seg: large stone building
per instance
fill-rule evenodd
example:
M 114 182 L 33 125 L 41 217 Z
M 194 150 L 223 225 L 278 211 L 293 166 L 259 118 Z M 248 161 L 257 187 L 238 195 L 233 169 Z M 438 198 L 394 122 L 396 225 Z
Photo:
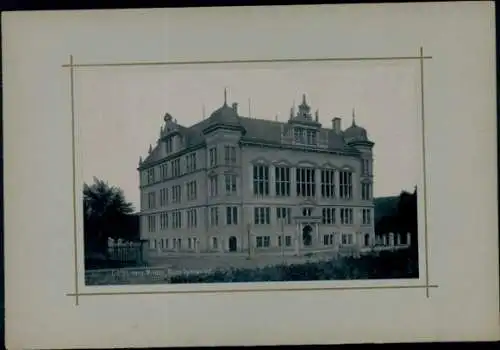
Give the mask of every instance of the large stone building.
M 292 107 L 288 121 L 267 120 L 240 116 L 236 103 L 228 106 L 225 93 L 224 103 L 207 118 L 190 127 L 182 126 L 167 112 L 156 146 L 150 146 L 149 155 L 139 163 L 141 202 L 141 239 L 149 240 L 150 254 L 168 254 L 172 252 L 230 252 L 289 251 L 299 253 L 315 250 L 351 248 L 356 252 L 370 247 L 375 243 L 372 189 L 373 185 L 373 143 L 368 138 L 366 130 L 356 124 L 353 110 L 352 124 L 343 131 L 340 118 L 333 118 L 330 125 L 321 126 L 318 110 L 313 115 L 304 95 L 297 111 Z

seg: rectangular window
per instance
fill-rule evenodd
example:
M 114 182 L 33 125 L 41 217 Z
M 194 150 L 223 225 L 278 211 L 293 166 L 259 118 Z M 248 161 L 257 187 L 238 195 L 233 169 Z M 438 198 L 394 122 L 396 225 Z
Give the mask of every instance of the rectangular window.
M 341 224 L 344 225 L 352 225 L 353 223 L 353 209 L 351 208 L 341 208 L 340 210 L 340 214 Z
M 285 207 L 278 207 L 277 209 L 276 207 L 276 212 L 277 222 L 281 222 L 282 219 L 283 221 L 283 223 L 286 224 L 291 224 L 291 208 Z
M 321 196 L 324 198 L 334 198 L 335 196 L 335 171 L 333 170 L 322 170 L 321 173 Z
M 277 237 L 278 241 L 278 247 L 281 247 L 282 245 L 282 236 L 279 236 Z
M 264 165 L 255 165 L 253 168 L 253 180 L 254 194 L 260 196 L 265 196 L 269 195 L 269 167 Z
M 370 183 L 362 183 L 361 186 L 361 194 L 362 200 L 371 200 L 372 198 L 371 191 L 372 193 L 372 184 Z
M 172 173 L 172 177 L 177 177 L 181 175 L 180 166 L 180 159 L 176 159 L 172 161 L 171 166 Z
M 362 174 L 366 176 L 368 176 L 372 174 L 371 160 L 369 159 L 363 159 L 362 162 Z
M 256 247 L 259 248 L 265 248 L 270 247 L 270 236 L 257 236 L 256 239 Z
M 148 184 L 151 184 L 155 183 L 155 168 L 153 167 L 148 170 Z
M 313 197 L 316 195 L 315 176 L 315 169 L 311 168 L 296 168 L 296 187 L 298 196 L 307 197 Z
M 160 206 L 162 207 L 167 206 L 168 202 L 168 188 L 164 188 L 160 190 Z
M 173 142 L 172 138 L 167 138 L 169 139 L 165 140 L 165 150 L 167 154 L 170 154 L 173 150 Z
M 339 184 L 340 198 L 343 199 L 351 199 L 352 197 L 352 172 L 348 171 L 341 171 L 339 174 Z
M 155 232 L 156 230 L 156 217 L 155 215 L 152 215 L 148 216 L 148 231 L 151 232 Z
M 168 163 L 163 163 L 165 164 L 162 164 L 160 168 L 161 170 L 161 179 L 164 180 L 168 178 Z
M 160 229 L 163 230 L 167 229 L 168 227 L 168 213 L 166 212 L 164 212 L 160 214 Z
M 218 247 L 218 241 L 217 237 L 212 237 L 212 249 L 217 249 Z
M 323 243 L 325 246 L 332 245 L 333 245 L 334 239 L 334 235 L 332 234 L 327 234 L 323 236 Z
M 232 206 L 230 207 L 226 207 L 226 224 L 229 225 L 237 225 L 238 223 L 238 209 L 236 206 Z
M 196 200 L 197 198 L 197 182 L 195 181 L 191 181 L 186 184 L 187 201 L 188 200 Z
M 177 229 L 181 228 L 182 226 L 182 216 L 180 211 L 176 211 L 172 212 L 172 228 Z
M 193 154 L 190 154 L 185 157 L 186 163 L 186 172 L 193 172 L 197 169 L 196 158 L 196 153 L 191 153 Z
M 266 224 L 270 224 L 270 208 L 268 207 L 258 207 L 254 208 L 254 224 L 261 225 Z
M 182 187 L 179 185 L 174 185 L 176 186 L 172 186 L 172 202 L 175 203 L 180 203 L 182 199 Z
M 237 176 L 232 174 L 225 174 L 224 177 L 225 179 L 225 183 L 226 195 L 232 195 L 237 193 L 237 185 L 236 180 L 237 182 Z
M 217 166 L 217 148 L 215 147 L 211 147 L 209 151 L 209 165 L 210 167 L 214 167 Z
M 362 224 L 365 225 L 371 225 L 372 221 L 371 213 L 371 209 L 362 209 Z
M 275 186 L 276 196 L 290 196 L 290 186 L 291 181 L 290 176 L 290 168 L 286 167 L 276 167 L 275 170 Z
M 288 235 L 289 236 L 285 236 L 285 246 L 289 247 L 290 246 L 292 245 L 292 237 Z
M 330 225 L 336 223 L 335 216 L 335 208 L 323 208 L 322 211 L 322 224 Z
M 218 194 L 218 177 L 217 175 L 213 175 L 209 177 L 209 196 L 212 197 L 216 197 Z
M 224 157 L 226 166 L 227 165 L 232 165 L 236 164 L 236 147 L 234 146 L 224 146 L 224 153 L 225 157 Z
M 219 208 L 217 207 L 211 207 L 210 210 L 210 226 L 214 227 L 219 225 Z
M 197 209 L 190 209 L 186 211 L 187 215 L 187 227 L 189 228 L 193 228 L 197 227 Z

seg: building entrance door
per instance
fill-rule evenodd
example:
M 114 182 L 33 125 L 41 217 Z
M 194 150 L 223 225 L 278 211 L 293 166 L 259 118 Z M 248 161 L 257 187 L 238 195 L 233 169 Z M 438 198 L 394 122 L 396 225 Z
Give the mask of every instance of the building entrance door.
M 229 239 L 229 251 L 231 252 L 235 252 L 237 249 L 237 238 L 235 236 L 231 236 Z
M 310 246 L 312 243 L 312 234 L 313 228 L 309 225 L 305 225 L 303 228 L 302 233 L 302 238 L 304 247 L 305 246 Z

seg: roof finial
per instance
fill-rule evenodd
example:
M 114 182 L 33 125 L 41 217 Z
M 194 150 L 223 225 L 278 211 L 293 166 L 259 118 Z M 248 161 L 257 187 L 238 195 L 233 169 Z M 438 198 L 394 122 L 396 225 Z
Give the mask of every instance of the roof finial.
M 275 117 L 275 121 L 278 121 L 278 114 L 276 114 Z
M 149 146 L 148 153 L 151 154 L 153 150 L 151 143 Z
M 205 106 L 203 103 L 202 108 L 202 118 L 205 119 L 206 117 L 206 113 Z
M 318 122 L 319 120 L 319 110 L 318 108 L 315 112 L 315 121 Z
M 224 105 L 227 105 L 227 88 L 224 88 Z
M 355 117 L 355 109 L 353 106 L 352 113 L 352 126 L 356 126 Z
M 251 111 L 252 113 L 251 108 L 251 98 L 248 98 L 248 118 L 251 118 L 252 114 Z

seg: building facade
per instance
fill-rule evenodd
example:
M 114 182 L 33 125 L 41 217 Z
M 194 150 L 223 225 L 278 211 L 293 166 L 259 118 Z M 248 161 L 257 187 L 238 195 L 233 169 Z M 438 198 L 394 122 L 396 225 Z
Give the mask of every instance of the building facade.
M 267 120 L 240 116 L 236 102 L 229 106 L 224 96 L 224 104 L 207 118 L 190 127 L 182 126 L 167 112 L 156 146 L 150 146 L 148 156 L 139 162 L 141 202 L 140 238 L 149 241 L 149 253 L 155 255 L 178 253 L 238 252 L 249 253 L 263 251 L 274 252 L 293 251 L 298 254 L 310 251 L 349 249 L 356 251 L 370 248 L 375 244 L 373 190 L 373 143 L 369 140 L 365 129 L 356 125 L 354 111 L 351 126 L 343 131 L 340 118 L 334 118 L 328 128 L 319 123 L 319 112 L 312 113 L 305 96 L 298 108 L 292 107 L 288 121 Z

